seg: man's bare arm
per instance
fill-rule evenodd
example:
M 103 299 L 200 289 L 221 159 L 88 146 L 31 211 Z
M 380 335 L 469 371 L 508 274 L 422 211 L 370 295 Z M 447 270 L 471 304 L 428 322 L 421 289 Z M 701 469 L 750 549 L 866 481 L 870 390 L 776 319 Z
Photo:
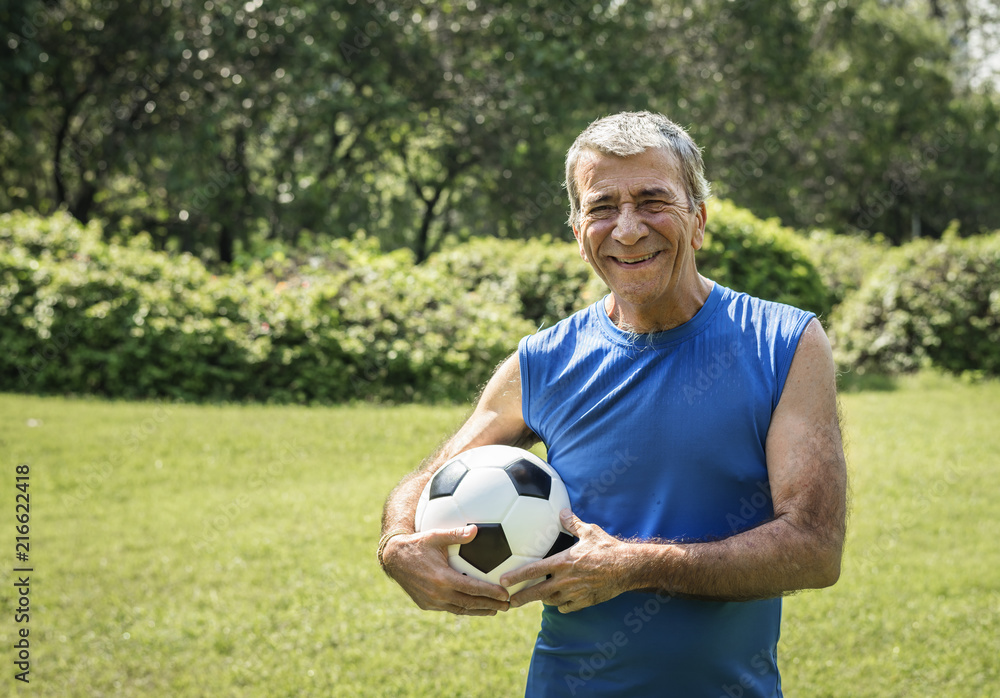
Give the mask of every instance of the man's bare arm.
M 447 563 L 447 546 L 471 541 L 475 535 L 475 527 L 467 527 L 445 532 L 414 533 L 414 517 L 420 494 L 434 472 L 455 455 L 477 446 L 499 444 L 528 448 L 539 440 L 524 422 L 521 410 L 520 368 L 518 358 L 515 353 L 501 364 L 484 389 L 472 414 L 462 427 L 416 470 L 404 478 L 388 497 L 383 511 L 382 532 L 406 531 L 405 535 L 394 536 L 385 545 L 382 557 L 386 573 L 401 585 L 419 607 L 426 610 L 443 610 L 458 614 L 487 615 L 507 609 L 508 594 L 503 587 L 476 580 L 452 570 Z
M 673 594 L 722 600 L 745 600 L 773 597 L 799 589 L 829 586 L 838 579 L 845 532 L 847 479 L 837 410 L 834 368 L 829 343 L 819 323 L 813 320 L 801 337 L 780 402 L 773 415 L 765 447 L 775 517 L 762 525 L 720 541 L 691 544 L 620 541 L 597 527 L 570 516 L 563 523 L 581 541 L 565 552 L 503 576 L 505 586 L 551 573 L 552 579 L 519 592 L 512 599 L 512 606 L 539 599 L 569 612 L 598 603 L 628 590 L 653 589 Z

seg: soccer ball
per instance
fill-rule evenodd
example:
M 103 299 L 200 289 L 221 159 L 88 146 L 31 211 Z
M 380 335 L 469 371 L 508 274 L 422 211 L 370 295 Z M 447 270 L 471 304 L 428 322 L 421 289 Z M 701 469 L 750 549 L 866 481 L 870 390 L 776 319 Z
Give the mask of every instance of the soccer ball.
M 500 445 L 489 445 L 468 450 L 451 459 L 440 468 L 426 485 L 418 502 L 415 519 L 416 530 L 449 529 L 476 523 L 479 532 L 469 544 L 448 546 L 449 566 L 467 575 L 496 584 L 504 573 L 567 549 L 577 540 L 560 525 L 559 512 L 570 505 L 566 488 L 556 471 L 542 459 L 523 449 Z M 536 579 L 517 584 L 508 589 L 511 594 L 542 579 Z

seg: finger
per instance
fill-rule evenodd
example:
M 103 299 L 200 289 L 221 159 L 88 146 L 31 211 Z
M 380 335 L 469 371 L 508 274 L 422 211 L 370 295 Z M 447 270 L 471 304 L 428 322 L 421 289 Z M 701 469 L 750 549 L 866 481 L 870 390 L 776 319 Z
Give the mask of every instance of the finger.
M 477 599 L 489 599 L 492 603 L 488 606 L 497 610 L 507 610 L 507 603 L 510 597 L 509 592 L 503 586 L 476 579 L 453 570 L 454 574 L 451 586 L 455 591 Z
M 471 525 L 450 529 L 437 529 L 420 533 L 412 537 L 411 548 L 402 567 L 403 572 L 393 576 L 422 610 L 436 610 L 456 612 L 462 608 L 463 614 L 505 611 L 509 609 L 509 592 L 502 586 L 479 580 L 461 573 L 449 566 L 447 547 L 472 540 L 476 534 L 476 526 Z M 406 537 L 400 536 L 393 540 Z
M 552 558 L 546 558 L 533 562 L 529 563 L 508 572 L 501 576 L 499 582 L 502 587 L 510 588 L 522 582 L 546 577 L 553 572 Z
M 428 539 L 436 545 L 443 546 L 469 543 L 474 539 L 478 529 L 473 523 L 465 526 L 452 529 L 434 529 L 426 532 Z
M 475 609 L 470 609 L 455 605 L 452 605 L 444 609 L 444 610 L 455 615 L 466 616 L 478 616 L 482 617 L 487 616 L 494 616 L 497 614 L 497 610 Z
M 515 608 L 525 605 L 534 601 L 541 601 L 549 605 L 556 605 L 555 600 L 558 596 L 559 592 L 553 580 L 546 580 L 536 584 L 526 587 L 511 596 L 509 604 L 511 608 Z
M 505 604 L 502 608 L 498 606 L 496 610 L 507 610 L 506 603 L 509 598 L 509 593 L 501 586 L 482 581 L 458 572 L 449 567 L 451 574 L 452 587 L 469 595 L 490 598 Z M 478 531 L 476 524 L 470 524 L 463 527 L 428 531 L 427 535 L 430 543 L 443 549 L 453 545 L 460 545 L 472 542 Z
M 564 529 L 571 534 L 579 538 L 585 529 L 585 525 L 569 508 L 565 508 L 560 511 L 560 521 Z
M 500 602 L 481 596 L 472 596 L 461 594 L 456 594 L 451 597 L 448 603 L 442 604 L 443 609 L 458 615 L 494 615 L 499 611 L 505 612 L 510 608 L 507 601 Z
M 501 587 L 496 587 L 502 595 L 500 599 L 493 591 L 494 585 L 484 583 L 485 589 L 467 583 L 469 578 L 457 573 L 445 575 L 431 585 L 426 585 L 413 589 L 416 593 L 410 595 L 423 610 L 433 610 L 446 611 L 463 615 L 492 613 L 509 610 L 509 596 L 506 590 Z

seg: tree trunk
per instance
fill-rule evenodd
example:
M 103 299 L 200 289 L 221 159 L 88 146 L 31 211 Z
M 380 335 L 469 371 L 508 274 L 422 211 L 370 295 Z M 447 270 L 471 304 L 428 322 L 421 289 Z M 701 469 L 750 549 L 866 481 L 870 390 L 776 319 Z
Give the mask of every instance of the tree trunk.
M 442 184 L 435 189 L 433 196 L 428 199 L 421 198 L 425 205 L 420 227 L 417 233 L 417 238 L 414 245 L 414 250 L 417 264 L 423 263 L 429 255 L 430 251 L 429 231 L 435 217 L 435 207 L 447 185 Z
M 228 265 L 232 263 L 234 255 L 234 241 L 230 222 L 221 225 L 218 241 L 218 252 L 220 262 Z
M 69 208 L 71 215 L 83 224 L 89 223 L 97 189 L 93 183 L 89 182 L 83 182 L 81 191 Z

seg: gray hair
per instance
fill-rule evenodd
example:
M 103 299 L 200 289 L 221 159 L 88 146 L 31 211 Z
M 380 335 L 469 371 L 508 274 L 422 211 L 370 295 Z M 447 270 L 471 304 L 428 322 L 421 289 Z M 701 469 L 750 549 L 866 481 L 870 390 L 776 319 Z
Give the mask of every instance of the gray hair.
M 576 166 L 582 154 L 587 151 L 624 157 L 640 154 L 651 148 L 664 148 L 676 157 L 680 166 L 688 199 L 689 206 L 693 209 L 705 202 L 711 196 L 711 187 L 704 173 L 704 165 L 700 150 L 685 129 L 660 114 L 643 111 L 618 113 L 594 121 L 579 135 L 567 153 L 566 166 L 566 186 L 570 201 L 569 225 L 574 227 L 578 226 L 581 210 L 579 189 L 575 176 Z

